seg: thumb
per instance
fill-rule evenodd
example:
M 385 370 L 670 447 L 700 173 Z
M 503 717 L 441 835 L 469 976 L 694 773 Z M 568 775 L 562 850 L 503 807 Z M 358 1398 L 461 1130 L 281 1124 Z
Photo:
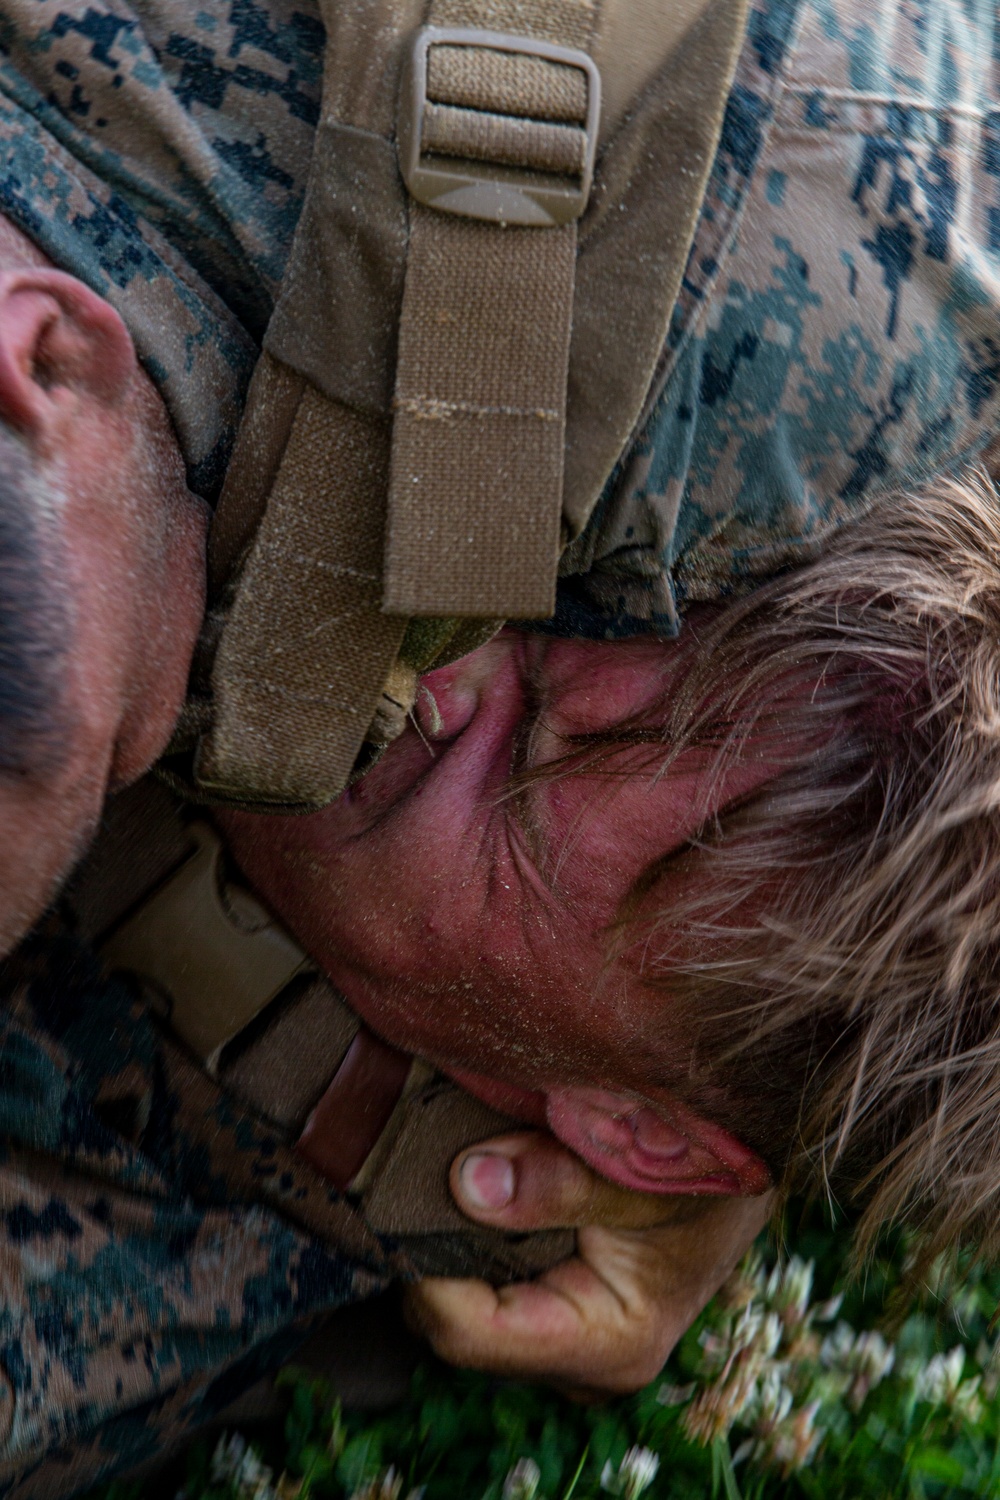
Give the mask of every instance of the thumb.
M 466 1149 L 452 1163 L 449 1182 L 456 1204 L 471 1220 L 496 1227 L 522 1231 L 600 1225 L 631 1230 L 684 1222 L 697 1214 L 702 1200 L 641 1193 L 608 1182 L 548 1133 L 534 1131 L 498 1137 Z

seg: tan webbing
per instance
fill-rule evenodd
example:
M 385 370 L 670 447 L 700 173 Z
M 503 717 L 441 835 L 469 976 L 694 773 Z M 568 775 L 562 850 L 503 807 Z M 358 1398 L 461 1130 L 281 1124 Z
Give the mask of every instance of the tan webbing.
M 667 328 L 715 145 L 745 18 L 745 0 L 432 0 L 322 0 L 329 59 L 309 190 L 282 293 L 265 340 L 284 395 L 283 416 L 272 425 L 270 457 L 244 435 L 217 520 L 216 578 L 236 561 L 261 512 L 213 669 L 214 723 L 195 764 L 201 783 L 245 800 L 320 805 L 346 781 L 410 616 L 533 617 L 551 612 L 558 543 L 578 537 L 637 417 Z M 393 138 L 402 54 L 421 22 L 506 32 L 594 54 L 606 89 L 595 188 L 580 227 L 516 228 L 463 219 L 409 201 L 400 181 Z M 496 172 L 576 169 L 587 86 L 581 70 L 489 46 L 440 46 L 429 52 L 426 117 L 435 160 L 491 158 Z M 280 468 L 274 460 L 287 424 L 288 393 L 301 378 L 302 392 Z
M 561 512 L 567 366 L 576 246 L 576 225 L 545 231 L 521 227 L 504 230 L 415 205 L 411 214 L 411 242 L 400 336 L 386 558 L 385 605 L 396 613 L 545 617 L 553 611 Z
M 523 114 L 533 119 L 580 123 L 585 118 L 587 105 L 586 83 L 579 71 L 561 67 L 543 59 L 507 53 L 441 45 L 431 51 L 428 67 L 429 96 L 434 100 L 470 109 L 480 110 L 485 97 L 508 114 Z
M 385 419 L 364 415 L 327 401 L 311 387 L 304 388 L 285 453 L 215 661 L 215 731 L 203 745 L 196 769 L 202 786 L 250 787 L 262 801 L 326 803 L 343 788 L 405 631 L 405 619 L 381 613 L 381 570 L 388 447 Z
M 411 211 L 409 252 L 400 328 L 385 568 L 385 609 L 413 615 L 455 614 L 537 618 L 553 613 L 562 505 L 567 377 L 577 243 L 577 221 L 552 228 L 505 226 L 458 218 L 415 203 Z M 452 49 L 436 62 L 423 121 L 427 150 L 563 172 L 580 171 L 586 144 L 583 99 L 573 124 L 550 124 L 583 74 L 577 68 L 552 65 L 532 78 L 524 94 L 511 100 L 513 73 L 503 81 L 511 115 L 497 115 L 489 75 L 473 100 L 471 70 Z M 589 52 L 600 10 L 599 0 L 432 0 L 427 21 L 432 25 L 509 32 Z M 541 99 L 542 124 L 531 112 L 548 87 L 553 101 Z

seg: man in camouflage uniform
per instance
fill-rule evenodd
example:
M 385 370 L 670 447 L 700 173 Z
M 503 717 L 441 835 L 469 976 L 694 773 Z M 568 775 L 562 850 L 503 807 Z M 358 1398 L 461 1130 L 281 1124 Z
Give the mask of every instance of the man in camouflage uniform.
M 997 186 L 994 15 L 941 4 L 926 15 L 890 5 L 864 14 L 786 0 L 754 11 L 674 322 L 640 428 L 583 537 L 566 553 L 557 617 L 540 631 L 595 640 L 675 634 L 684 603 L 722 598 L 815 551 L 828 532 L 894 488 L 954 468 L 984 449 L 996 428 Z M 368 1291 L 395 1270 L 392 1249 L 362 1236 L 336 1254 L 265 1206 L 232 1208 L 233 1199 L 279 1201 L 295 1187 L 294 1170 L 246 1118 L 218 1103 L 220 1165 L 189 1149 L 177 1078 L 184 1065 L 125 993 L 102 981 L 75 939 L 59 932 L 24 946 L 9 973 L 5 1046 L 5 1329 L 0 1359 L 8 1381 L 8 1483 L 14 1493 L 55 1493 L 55 1485 L 149 1455 L 172 1420 L 179 1429 L 218 1407 L 250 1372 L 280 1358 L 291 1321 Z M 210 503 L 218 491 L 249 376 L 301 207 L 318 98 L 322 37 L 307 5 L 76 9 L 53 3 L 4 7 L 0 206 L 9 223 L 118 312 L 172 422 L 192 490 Z M 62 850 L 74 852 L 112 768 L 107 754 Z M 31 1466 L 58 1448 L 74 1452 L 60 1476 Z M 118 334 L 105 330 L 107 364 L 120 356 Z M 23 432 L 32 423 L 7 403 L 6 420 Z M 266 1159 L 269 1192 L 254 1190 Z

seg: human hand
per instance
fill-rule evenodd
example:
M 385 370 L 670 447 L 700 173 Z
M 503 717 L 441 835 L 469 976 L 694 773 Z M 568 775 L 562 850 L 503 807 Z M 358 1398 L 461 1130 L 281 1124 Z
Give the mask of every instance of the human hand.
M 773 1206 L 773 1192 L 751 1198 L 667 1197 L 624 1190 L 603 1179 L 546 1133 L 526 1132 L 493 1139 L 462 1153 L 451 1166 L 451 1190 L 461 1210 L 478 1223 L 515 1231 L 577 1227 L 577 1254 L 531 1282 L 496 1288 L 478 1280 L 426 1278 L 407 1290 L 407 1316 L 440 1357 L 456 1365 L 551 1383 L 583 1398 L 632 1392 L 655 1377 L 676 1343 L 767 1222 Z

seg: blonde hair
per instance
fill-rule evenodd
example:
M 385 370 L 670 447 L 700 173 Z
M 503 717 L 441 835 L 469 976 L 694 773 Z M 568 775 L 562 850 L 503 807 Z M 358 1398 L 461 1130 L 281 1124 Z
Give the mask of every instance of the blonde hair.
M 773 1162 L 790 1185 L 838 1178 L 867 1204 L 860 1237 L 866 1244 L 882 1223 L 905 1215 L 926 1227 L 936 1247 L 966 1235 L 1000 1248 L 1000 501 L 985 472 L 881 502 L 869 517 L 836 535 L 819 559 L 691 623 L 691 639 L 655 713 L 571 750 L 566 765 L 613 765 L 617 746 L 644 743 L 659 775 L 683 753 L 709 757 L 706 809 L 713 805 L 712 785 L 735 759 L 767 757 L 776 767 L 775 779 L 742 801 L 705 815 L 697 836 L 645 872 L 623 912 L 616 945 L 638 953 L 645 978 L 663 984 L 689 1025 L 697 1063 L 689 1087 L 724 1083 L 732 1128 Z

